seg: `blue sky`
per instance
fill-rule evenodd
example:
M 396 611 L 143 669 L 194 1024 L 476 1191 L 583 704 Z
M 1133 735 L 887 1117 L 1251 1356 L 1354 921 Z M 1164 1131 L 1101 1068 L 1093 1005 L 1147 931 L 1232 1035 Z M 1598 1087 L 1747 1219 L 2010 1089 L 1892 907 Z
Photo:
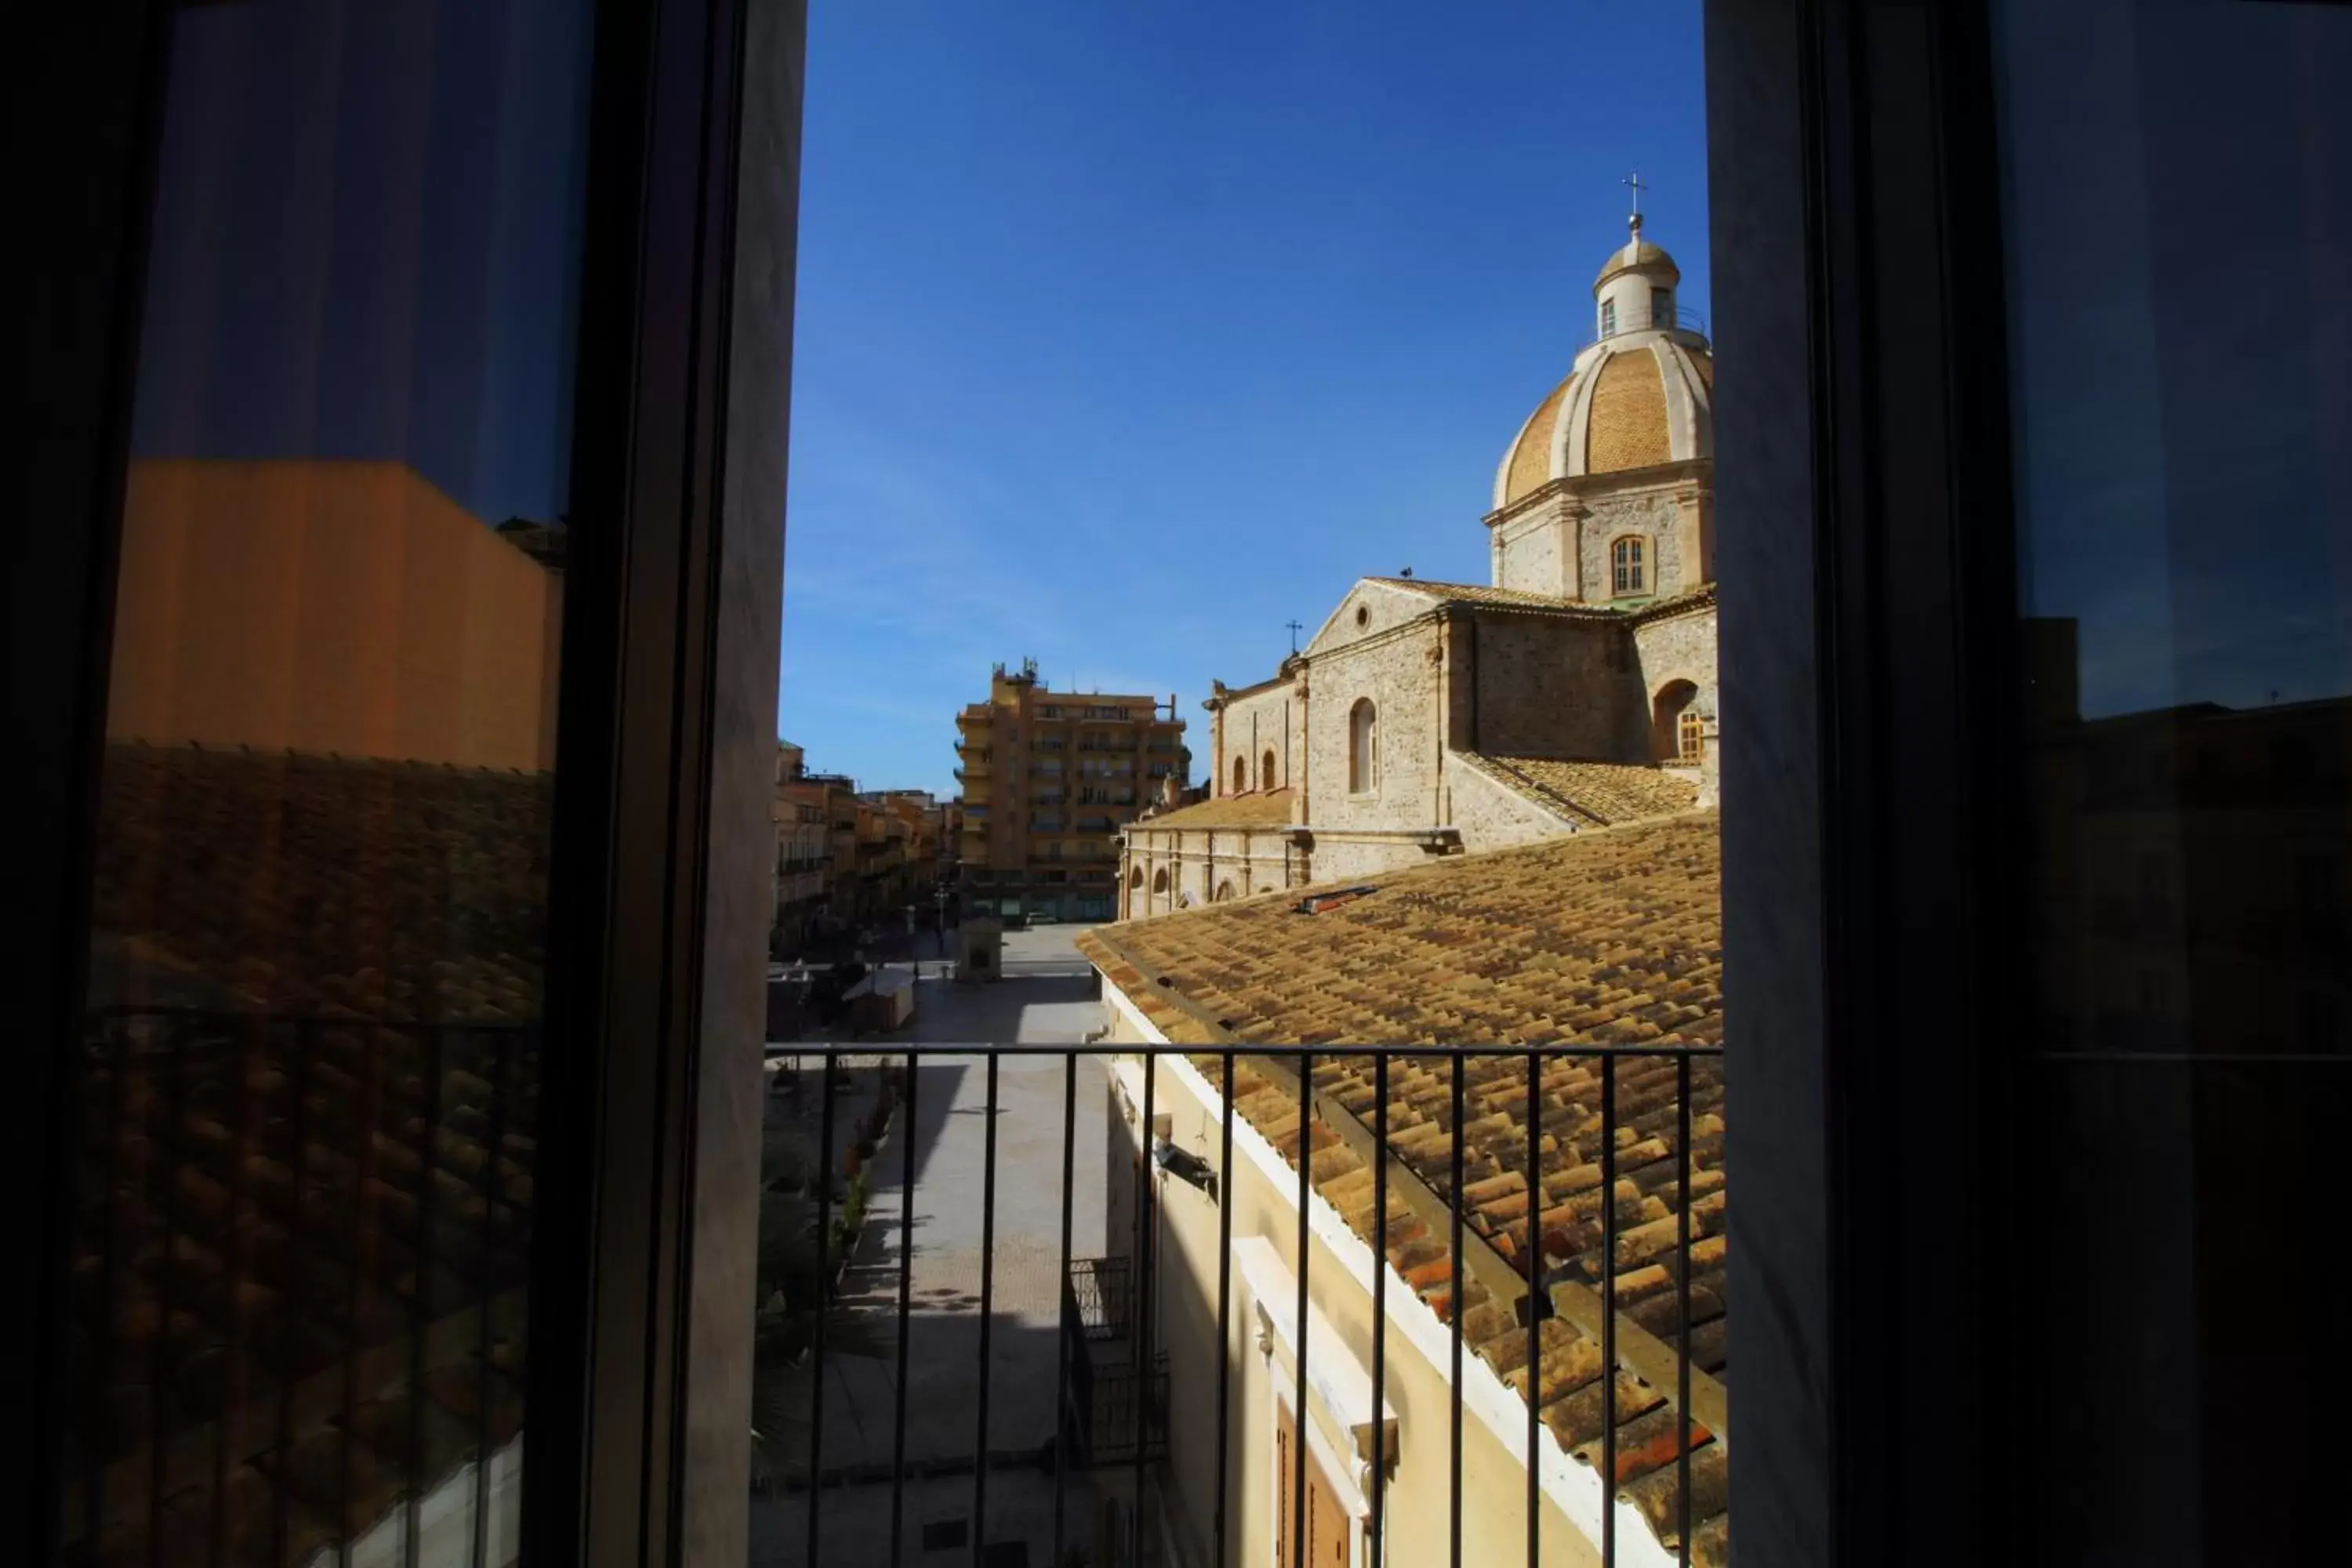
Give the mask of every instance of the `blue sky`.
M 1643 172 L 1647 233 L 1678 258 L 1685 307 L 1707 310 L 1700 27 L 1696 3 L 1324 4 L 1295 0 L 817 0 L 811 16 L 779 730 L 821 767 L 883 785 L 952 790 L 953 711 L 984 693 L 991 663 L 1034 657 L 1055 688 L 1175 693 L 1202 752 L 1209 679 L 1262 679 L 1287 649 L 1291 618 L 1313 629 L 1360 574 L 1486 580 L 1485 509 L 1500 452 L 1591 331 L 1591 279 L 1624 231 L 1627 171 Z

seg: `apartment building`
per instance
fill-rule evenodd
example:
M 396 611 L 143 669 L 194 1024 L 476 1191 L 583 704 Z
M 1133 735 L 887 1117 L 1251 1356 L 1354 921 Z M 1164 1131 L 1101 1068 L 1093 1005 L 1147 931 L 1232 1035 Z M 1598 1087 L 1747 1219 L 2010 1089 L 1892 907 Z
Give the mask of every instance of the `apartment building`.
M 801 952 L 814 933 L 830 895 L 830 851 L 824 805 L 799 787 L 806 773 L 803 749 L 788 742 L 778 742 L 772 816 L 775 826 L 775 857 L 772 875 L 771 952 L 779 956 Z
M 1189 775 L 1190 754 L 1173 696 L 1055 693 L 1039 676 L 1034 659 L 1016 668 L 993 668 L 987 701 L 969 705 L 957 715 L 958 778 L 964 789 L 958 870 L 965 907 L 977 912 L 1051 920 L 1105 921 L 1115 913 L 1120 831 L 1171 777 L 1181 784 Z

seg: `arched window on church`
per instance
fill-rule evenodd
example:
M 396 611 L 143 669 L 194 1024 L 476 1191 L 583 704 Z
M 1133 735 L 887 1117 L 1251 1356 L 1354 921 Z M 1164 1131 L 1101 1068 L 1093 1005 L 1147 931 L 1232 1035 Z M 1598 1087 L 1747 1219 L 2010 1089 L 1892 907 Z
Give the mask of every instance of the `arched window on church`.
M 1350 711 L 1349 735 L 1349 787 L 1351 793 L 1363 794 L 1376 790 L 1378 784 L 1377 729 L 1376 709 L 1370 698 L 1357 700 Z
M 1616 597 L 1646 593 L 1645 541 L 1641 537 L 1629 535 L 1617 538 L 1612 544 L 1612 593 Z
M 1164 867 L 1153 872 L 1151 890 L 1155 895 L 1161 895 L 1167 892 L 1169 885 L 1169 873 Z
M 1220 882 L 1213 895 L 1213 901 L 1226 901 L 1232 900 L 1235 895 L 1234 884 L 1229 879 Z
M 1696 753 L 1685 754 L 1684 747 L 1703 742 L 1696 726 L 1700 716 L 1692 710 L 1697 689 L 1687 679 L 1674 679 L 1662 686 L 1653 698 L 1653 760 L 1668 763 L 1696 760 Z
M 1276 762 L 1275 751 L 1268 749 L 1263 753 L 1259 786 L 1263 789 L 1271 789 L 1276 786 Z
M 1246 763 L 1244 758 L 1237 756 L 1234 759 L 1232 772 L 1232 793 L 1237 795 L 1245 791 L 1247 787 Z
M 1703 720 L 1699 714 L 1685 709 L 1677 720 L 1677 749 L 1679 761 L 1685 764 L 1696 765 L 1703 760 L 1704 749 Z

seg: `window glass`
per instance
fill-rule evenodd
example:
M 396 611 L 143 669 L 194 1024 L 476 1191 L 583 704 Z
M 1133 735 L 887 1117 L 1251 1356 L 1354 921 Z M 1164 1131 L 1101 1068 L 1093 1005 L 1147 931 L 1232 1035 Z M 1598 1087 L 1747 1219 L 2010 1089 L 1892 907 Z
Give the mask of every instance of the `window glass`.
M 2334 1362 L 2332 1326 L 2352 1319 L 2345 1273 L 2312 1262 L 2311 1238 L 2338 1230 L 2323 1136 L 2352 1105 L 2352 1060 L 2336 1026 L 2352 972 L 2338 910 L 2352 863 L 2352 14 L 2335 6 L 2104 0 L 2063 8 L 2009 0 L 1995 8 L 2023 682 L 2016 691 L 2032 827 L 2022 853 L 2023 1112 L 2038 1121 L 2033 1326 L 2036 1442 L 2050 1524 L 2037 1561 L 2171 1563 L 2298 1560 L 2336 1549 L 2298 1532 L 2333 1512 L 2327 1481 L 2288 1457 L 2325 1439 L 2301 1370 Z
M 174 7 L 121 533 L 93 891 L 79 1205 L 72 1233 L 71 1405 L 61 1517 L 70 1563 L 502 1564 L 518 1559 L 551 794 L 567 534 L 571 391 L 590 7 L 558 0 L 257 3 Z

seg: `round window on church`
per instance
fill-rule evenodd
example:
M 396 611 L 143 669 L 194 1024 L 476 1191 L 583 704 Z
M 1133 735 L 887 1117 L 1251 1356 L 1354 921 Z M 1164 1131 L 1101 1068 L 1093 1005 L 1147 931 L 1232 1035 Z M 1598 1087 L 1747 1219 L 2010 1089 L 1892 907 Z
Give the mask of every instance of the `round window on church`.
M 1355 623 L 1360 628 L 1369 625 L 1370 615 L 1368 606 L 1359 605 L 1356 611 Z

